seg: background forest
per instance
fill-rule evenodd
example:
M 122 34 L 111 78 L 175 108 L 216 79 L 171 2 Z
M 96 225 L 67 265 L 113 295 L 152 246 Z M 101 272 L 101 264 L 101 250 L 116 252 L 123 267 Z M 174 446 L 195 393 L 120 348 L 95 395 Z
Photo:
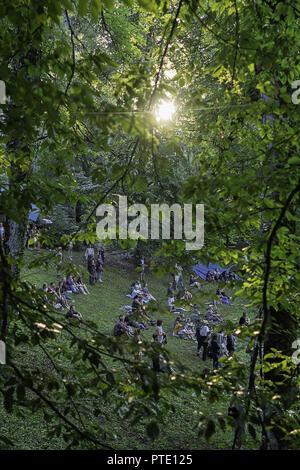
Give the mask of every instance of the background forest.
M 157 448 L 206 449 L 224 448 L 263 449 L 298 449 L 300 440 L 299 403 L 299 362 L 297 358 L 299 331 L 299 159 L 300 4 L 292 0 L 51 0 L 0 1 L 0 79 L 5 83 L 6 99 L 0 106 L 0 215 L 5 231 L 0 246 L 0 340 L 6 344 L 6 365 L 0 365 L 0 448 L 142 449 Z M 82 330 L 66 323 L 64 315 L 45 305 L 40 286 L 56 277 L 58 246 L 67 247 L 70 240 L 74 243 L 74 259 L 63 263 L 63 273 L 83 273 L 82 252 L 88 243 L 96 243 L 96 209 L 102 203 L 118 204 L 118 195 L 126 195 L 129 203 L 205 204 L 205 240 L 202 250 L 186 252 L 183 240 L 156 241 L 128 240 L 105 241 L 105 252 L 120 251 L 138 257 L 143 253 L 149 261 L 147 282 L 159 300 L 152 313 L 172 324 L 165 302 L 168 281 L 175 262 L 180 262 L 187 274 L 196 261 L 234 265 L 243 281 L 227 287 L 233 297 L 232 311 L 222 307 L 228 330 L 236 327 L 239 314 L 246 309 L 251 319 L 250 325 L 237 333 L 240 346 L 236 354 L 219 369 L 205 374 L 186 344 L 170 342 L 161 352 L 177 373 L 155 374 L 149 362 L 158 349 L 147 332 L 143 342 L 143 362 L 134 359 L 138 346 L 133 341 L 119 342 L 111 335 L 112 317 L 118 315 L 127 289 L 138 275 L 132 264 L 125 269 L 110 258 L 105 287 L 93 287 L 88 301 L 78 305 L 85 314 Z M 25 236 L 32 204 L 39 208 L 40 216 L 53 222 L 40 232 L 41 253 L 25 248 Z M 214 295 L 215 287 L 205 285 L 196 298 L 200 311 Z M 163 103 L 174 103 L 174 114 L 170 120 L 158 119 L 157 110 Z

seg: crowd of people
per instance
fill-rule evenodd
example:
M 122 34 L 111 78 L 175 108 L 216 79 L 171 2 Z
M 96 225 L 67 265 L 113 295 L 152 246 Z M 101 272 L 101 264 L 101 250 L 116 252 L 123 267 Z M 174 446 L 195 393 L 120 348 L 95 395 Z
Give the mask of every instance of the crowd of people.
M 183 278 L 183 268 L 176 262 L 167 290 L 168 306 L 169 312 L 177 315 L 173 325 L 173 336 L 179 339 L 190 340 L 197 343 L 197 356 L 202 355 L 202 361 L 212 358 L 213 368 L 219 368 L 219 358 L 232 356 L 235 350 L 236 338 L 233 333 L 225 333 L 223 326 L 224 321 L 217 310 L 219 303 L 231 305 L 231 299 L 219 286 L 216 291 L 216 297 L 209 303 L 205 314 L 201 314 L 193 300 L 194 295 L 202 288 L 203 284 L 193 272 L 189 276 L 189 290 L 185 286 Z M 118 337 L 123 336 L 131 338 L 139 345 L 136 358 L 139 362 L 142 358 L 142 331 L 155 326 L 151 341 L 163 345 L 167 343 L 167 335 L 163 328 L 161 319 L 155 320 L 151 317 L 150 310 L 146 305 L 150 302 L 156 302 L 156 298 L 151 294 L 145 279 L 146 266 L 144 256 L 139 259 L 140 278 L 132 283 L 126 296 L 132 300 L 131 305 L 125 305 L 121 308 L 125 311 L 117 319 L 113 328 L 113 336 Z M 57 286 L 53 281 L 48 286 L 45 282 L 40 289 L 46 294 L 45 300 L 58 310 L 66 311 L 65 316 L 68 322 L 75 318 L 80 326 L 83 316 L 75 309 L 73 296 L 90 294 L 88 287 L 80 277 L 70 276 L 60 279 Z M 103 282 L 102 277 L 104 269 L 104 249 L 102 244 L 96 253 L 94 248 L 90 243 L 84 253 L 89 279 L 89 284 L 93 286 L 97 282 Z M 63 254 L 62 247 L 59 247 L 56 254 L 58 258 L 58 277 L 61 278 L 60 270 L 63 260 Z M 153 369 L 162 371 L 159 355 L 151 361 Z M 239 326 L 248 325 L 249 321 L 245 311 L 239 321 Z M 213 274 L 213 280 L 222 279 L 217 269 Z M 73 244 L 68 245 L 68 257 L 72 259 L 72 252 Z
M 173 336 L 182 339 L 191 340 L 197 342 L 197 357 L 202 349 L 202 361 L 212 358 L 213 368 L 219 368 L 219 358 L 232 356 L 235 350 L 236 338 L 233 333 L 226 333 L 222 329 L 223 319 L 217 310 L 219 304 L 231 305 L 231 298 L 219 287 L 216 292 L 216 298 L 211 301 L 204 315 L 199 312 L 197 305 L 193 303 L 193 294 L 191 290 L 201 290 L 203 285 L 195 274 L 191 273 L 189 277 L 189 290 L 184 284 L 182 267 L 176 262 L 167 290 L 168 306 L 169 313 L 176 314 L 176 319 L 173 325 Z M 155 323 L 146 312 L 146 304 L 151 300 L 156 301 L 155 297 L 150 293 L 147 284 L 144 280 L 145 274 L 145 262 L 143 257 L 143 262 L 139 262 L 138 266 L 142 266 L 141 279 L 132 283 L 127 297 L 132 299 L 132 305 L 125 305 L 126 315 L 121 315 L 114 326 L 114 336 L 120 336 L 124 334 L 130 337 L 137 337 L 142 345 L 141 334 L 142 330 L 154 325 Z M 151 341 L 163 344 L 167 343 L 167 336 L 162 327 L 162 319 L 156 321 L 156 328 Z M 248 319 L 244 319 L 244 313 L 238 324 L 247 324 Z M 222 279 L 217 271 L 214 279 Z M 140 360 L 142 353 L 140 349 L 139 358 Z M 157 362 L 153 367 L 158 368 Z
M 80 321 L 83 319 L 81 313 L 75 311 L 74 303 L 75 301 L 72 295 L 77 295 L 81 294 L 85 295 L 89 295 L 90 293 L 86 285 L 82 280 L 81 277 L 69 276 L 70 277 L 65 277 L 60 281 L 59 281 L 57 286 L 53 280 L 49 285 L 45 282 L 40 288 L 40 290 L 45 293 L 44 299 L 47 304 L 50 305 L 58 310 L 63 311 L 67 310 L 67 311 L 65 316 L 69 323 L 72 317 Z
M 206 276 L 206 281 L 220 281 L 227 282 L 237 280 L 237 276 L 234 272 L 227 270 L 223 270 L 222 272 L 217 268 L 213 271 L 208 270 Z
M 74 319 L 78 320 L 78 325 L 83 319 L 82 314 L 76 311 L 74 305 L 75 301 L 73 297 L 80 294 L 85 295 L 89 295 L 90 293 L 88 288 L 81 276 L 70 275 L 62 278 L 61 272 L 63 263 L 63 250 L 61 246 L 57 248 L 55 255 L 57 268 L 57 276 L 59 280 L 57 285 L 53 280 L 50 284 L 44 283 L 40 288 L 45 294 L 45 302 L 58 310 L 63 311 L 67 310 L 65 317 L 69 324 L 73 318 Z M 90 244 L 85 251 L 85 258 L 87 265 L 87 269 L 89 273 L 89 281 L 90 285 L 94 285 L 96 281 L 102 282 L 102 273 L 104 270 L 104 249 L 102 244 L 95 258 L 95 250 Z M 67 245 L 68 254 L 68 258 L 72 259 L 73 242 L 71 241 Z M 27 241 L 34 236 L 31 227 L 27 232 Z

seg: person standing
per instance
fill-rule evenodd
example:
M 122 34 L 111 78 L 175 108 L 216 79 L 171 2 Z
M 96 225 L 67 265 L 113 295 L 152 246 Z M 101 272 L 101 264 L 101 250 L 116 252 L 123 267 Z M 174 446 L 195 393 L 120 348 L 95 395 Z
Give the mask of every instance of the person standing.
M 175 274 L 174 278 L 175 282 L 175 289 L 178 290 L 179 282 L 182 289 L 183 287 L 184 289 L 183 278 L 183 269 L 177 262 L 175 265 Z
M 174 291 L 172 286 L 172 282 L 169 282 L 168 287 L 167 296 L 168 294 L 168 311 L 171 312 L 174 306 L 175 299 L 174 296 Z
M 218 369 L 219 365 L 219 362 L 218 362 L 220 355 L 220 347 L 218 343 L 216 335 L 213 335 L 211 343 L 211 354 L 212 352 L 213 365 L 214 369 Z
M 72 257 L 73 243 L 71 239 L 68 244 L 68 255 L 69 259 L 71 259 L 72 261 Z
M 35 250 L 36 248 L 39 253 L 40 251 L 40 243 L 39 236 L 40 234 L 38 229 L 36 228 L 38 227 L 34 227 L 33 238 L 33 247 Z
M 4 227 L 2 222 L 0 222 L 0 240 L 3 241 L 4 241 L 4 236 L 5 232 Z
M 62 247 L 60 247 L 59 246 L 58 251 L 55 256 L 59 258 L 57 268 L 57 276 L 60 277 L 61 275 L 61 269 L 63 262 L 63 256 Z
M 158 343 L 163 344 L 163 342 L 166 342 L 166 335 L 163 330 L 162 325 L 163 321 L 159 319 L 158 321 L 157 319 L 157 325 L 153 335 L 152 340 L 154 343 Z M 155 351 L 155 353 L 152 358 L 152 367 L 155 372 L 160 372 L 161 370 L 160 355 L 158 351 Z
M 91 245 L 93 244 L 89 244 L 87 248 L 86 249 L 85 254 L 85 258 L 88 262 L 89 257 L 93 257 L 93 259 L 95 255 L 93 246 Z
M 141 282 L 144 282 L 145 270 L 145 260 L 144 256 L 141 256 L 139 264 L 140 268 L 141 266 L 140 278 Z
M 233 356 L 233 355 L 235 348 L 235 336 L 232 334 L 228 334 L 226 338 L 227 341 L 226 346 L 227 344 L 227 348 L 229 355 L 229 356 Z
M 104 266 L 105 262 L 105 256 L 104 249 L 103 245 L 101 245 L 99 250 L 99 254 L 101 258 L 103 266 Z
M 95 262 L 93 256 L 89 256 L 88 259 L 88 265 L 89 277 L 89 281 L 90 285 L 94 285 L 95 284 L 96 274 L 96 269 Z
M 99 251 L 98 257 L 96 261 L 96 269 L 97 277 L 99 282 L 103 282 L 101 278 L 102 277 L 102 273 L 104 270 L 102 260 L 102 258 Z
M 197 356 L 200 356 L 200 350 L 202 346 L 203 348 L 203 353 L 202 357 L 203 361 L 205 361 L 207 357 L 208 338 L 210 331 L 206 321 L 205 321 L 203 325 L 202 326 L 199 324 L 196 329 L 197 348 Z
M 160 343 L 164 343 L 163 342 L 166 336 L 163 330 L 162 325 L 163 321 L 159 319 L 158 321 L 157 319 L 157 325 L 155 330 L 153 336 L 154 337 L 156 342 Z

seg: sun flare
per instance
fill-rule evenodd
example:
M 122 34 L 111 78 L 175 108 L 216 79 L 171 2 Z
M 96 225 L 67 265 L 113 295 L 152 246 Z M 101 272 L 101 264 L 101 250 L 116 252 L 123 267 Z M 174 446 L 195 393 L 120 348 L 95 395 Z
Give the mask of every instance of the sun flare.
M 158 121 L 166 121 L 171 120 L 175 112 L 175 106 L 173 102 L 172 101 L 166 102 L 168 101 L 162 101 L 157 107 L 156 113 L 156 117 Z

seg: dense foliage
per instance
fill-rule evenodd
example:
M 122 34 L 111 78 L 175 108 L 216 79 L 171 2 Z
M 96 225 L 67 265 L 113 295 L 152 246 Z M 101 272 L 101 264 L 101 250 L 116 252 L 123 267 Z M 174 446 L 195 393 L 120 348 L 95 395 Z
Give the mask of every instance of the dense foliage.
M 106 447 L 105 438 L 97 421 L 83 419 L 85 411 L 96 416 L 106 400 L 117 406 L 127 400 L 130 414 L 138 420 L 146 415 L 152 417 L 146 431 L 154 438 L 159 431 L 159 418 L 171 407 L 163 392 L 177 393 L 180 388 L 205 392 L 211 401 L 234 397 L 243 411 L 233 421 L 231 416 L 214 421 L 203 414 L 203 432 L 208 439 L 219 425 L 224 429 L 227 422 L 235 428 L 234 447 L 240 445 L 244 423 L 250 434 L 260 436 L 260 448 L 297 448 L 299 444 L 299 372 L 297 363 L 292 360 L 293 346 L 299 332 L 299 231 L 299 106 L 292 101 L 293 83 L 300 78 L 299 49 L 299 6 L 294 0 L 202 0 L 126 0 L 115 2 L 108 0 L 19 0 L 0 3 L 0 79 L 6 83 L 7 101 L 0 109 L 0 207 L 6 235 L 0 246 L 1 262 L 0 284 L 1 336 L 7 347 L 7 366 L 1 366 L 0 390 L 6 412 L 41 409 L 54 434 L 63 434 L 67 447 Z M 55 224 L 43 241 L 50 247 L 66 245 L 70 235 L 76 243 L 96 242 L 95 211 L 100 202 L 115 202 L 118 195 L 126 195 L 130 202 L 205 203 L 205 248 L 198 252 L 185 252 L 183 242 L 152 243 L 153 271 L 163 276 L 176 260 L 191 266 L 193 258 L 237 264 L 244 280 L 238 296 L 246 299 L 258 316 L 244 333 L 252 341 L 253 351 L 249 370 L 236 358 L 208 378 L 185 372 L 184 366 L 178 365 L 181 375 L 159 375 L 153 372 L 146 361 L 140 364 L 127 356 L 125 350 L 136 351 L 137 344 L 121 344 L 109 335 L 99 332 L 95 323 L 85 321 L 84 334 L 69 327 L 55 309 L 45 308 L 42 292 L 21 278 L 20 270 L 58 263 L 54 251 L 29 261 L 24 259 L 24 239 L 31 203 L 38 205 L 43 216 L 52 218 Z M 155 120 L 154 109 L 160 100 L 176 101 L 177 112 L 173 120 L 163 125 Z M 62 351 L 53 347 L 59 324 L 68 339 Z M 78 409 L 75 403 L 82 390 L 90 400 L 88 410 Z M 36 347 L 43 351 L 46 363 L 34 361 Z M 152 357 L 157 346 L 148 343 L 145 357 Z M 115 371 L 114 362 L 126 364 L 125 372 Z M 32 358 L 31 367 L 24 368 L 24 350 L 26 359 Z M 13 442 L 3 442 L 3 447 L 13 446 Z M 65 272 L 74 269 L 66 262 Z

